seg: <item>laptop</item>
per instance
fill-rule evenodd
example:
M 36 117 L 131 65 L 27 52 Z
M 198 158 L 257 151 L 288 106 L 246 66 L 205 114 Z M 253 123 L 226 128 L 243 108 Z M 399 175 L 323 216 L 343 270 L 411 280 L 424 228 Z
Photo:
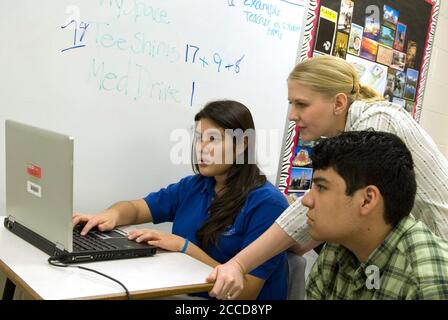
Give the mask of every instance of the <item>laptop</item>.
M 118 229 L 107 232 L 92 230 L 85 236 L 80 236 L 80 226 L 72 227 L 73 202 L 73 167 L 74 139 L 70 136 L 20 123 L 15 121 L 5 120 L 6 185 L 6 216 L 4 223 L 5 227 L 15 234 L 63 263 L 75 263 L 151 256 L 155 254 L 156 247 L 128 240 L 126 233 Z

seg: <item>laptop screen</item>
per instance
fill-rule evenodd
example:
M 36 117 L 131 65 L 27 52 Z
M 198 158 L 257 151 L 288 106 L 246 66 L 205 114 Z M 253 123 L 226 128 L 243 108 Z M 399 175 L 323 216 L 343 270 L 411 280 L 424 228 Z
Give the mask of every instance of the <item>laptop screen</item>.
M 73 202 L 73 156 L 74 142 L 72 137 L 10 120 L 6 120 L 5 125 L 6 183 L 6 213 L 18 222 L 51 242 L 62 244 L 67 251 L 72 252 L 72 224 Z

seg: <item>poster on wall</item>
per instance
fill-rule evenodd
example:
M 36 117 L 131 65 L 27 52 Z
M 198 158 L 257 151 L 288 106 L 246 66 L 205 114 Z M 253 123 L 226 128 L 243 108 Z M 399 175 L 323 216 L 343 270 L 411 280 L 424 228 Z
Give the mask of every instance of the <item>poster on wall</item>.
M 342 0 L 341 3 L 339 14 L 338 23 L 338 31 L 341 31 L 347 33 L 349 32 L 352 21 L 354 2 L 353 0 Z
M 354 67 L 358 74 L 360 79 L 360 82 L 364 84 L 374 88 L 379 92 L 385 92 L 387 80 L 387 67 L 383 65 L 359 57 L 348 55 L 346 60 L 350 62 Z
M 359 56 L 361 47 L 363 31 L 364 29 L 363 27 L 353 23 L 351 26 L 350 36 L 348 44 L 348 53 L 358 56 Z
M 311 157 L 313 144 L 312 142 L 305 142 L 299 139 L 299 140 L 294 149 L 293 155 L 292 166 L 289 188 L 289 193 L 297 196 L 301 196 L 304 192 L 310 188 L 312 179 L 312 173 L 313 173 Z
M 336 24 L 337 12 L 326 7 L 322 6 L 320 9 L 320 15 L 317 32 L 315 49 L 314 50 L 319 53 L 326 54 L 331 54 L 334 42 L 335 33 L 336 29 Z
M 361 83 L 373 87 L 389 101 L 401 106 L 418 122 L 420 118 L 424 88 L 427 78 L 429 63 L 440 4 L 440 0 L 415 0 L 411 1 L 379 0 L 309 0 L 304 40 L 299 51 L 297 61 L 319 55 L 333 55 L 351 62 L 358 73 Z M 285 140 L 281 170 L 278 179 L 278 187 L 286 193 L 301 193 L 312 184 L 307 182 L 312 176 L 312 164 L 304 167 L 298 165 L 303 155 L 299 150 L 307 150 L 308 154 L 312 154 L 312 144 L 304 147 L 297 127 L 290 122 Z

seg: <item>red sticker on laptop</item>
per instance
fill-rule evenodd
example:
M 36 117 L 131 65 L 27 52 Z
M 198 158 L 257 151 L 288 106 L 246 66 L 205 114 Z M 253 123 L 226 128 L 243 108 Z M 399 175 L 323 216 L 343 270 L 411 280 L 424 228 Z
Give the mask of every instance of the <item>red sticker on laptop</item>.
M 39 179 L 41 178 L 41 168 L 37 166 L 32 164 L 28 164 L 27 167 L 27 173 L 30 175 L 35 177 Z

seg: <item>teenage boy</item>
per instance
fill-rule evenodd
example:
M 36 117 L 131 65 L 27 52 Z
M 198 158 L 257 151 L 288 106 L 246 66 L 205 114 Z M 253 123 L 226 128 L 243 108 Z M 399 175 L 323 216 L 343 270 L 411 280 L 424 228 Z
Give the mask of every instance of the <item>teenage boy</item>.
M 390 133 L 369 131 L 344 132 L 336 137 L 321 140 L 313 149 L 312 160 L 314 171 L 312 189 L 302 198 L 302 203 L 309 208 L 308 221 L 311 236 L 316 240 L 326 242 L 308 278 L 306 299 L 448 299 L 448 243 L 435 235 L 421 222 L 416 220 L 409 214 L 413 206 L 416 193 L 416 183 L 412 156 L 404 143 L 396 136 Z

